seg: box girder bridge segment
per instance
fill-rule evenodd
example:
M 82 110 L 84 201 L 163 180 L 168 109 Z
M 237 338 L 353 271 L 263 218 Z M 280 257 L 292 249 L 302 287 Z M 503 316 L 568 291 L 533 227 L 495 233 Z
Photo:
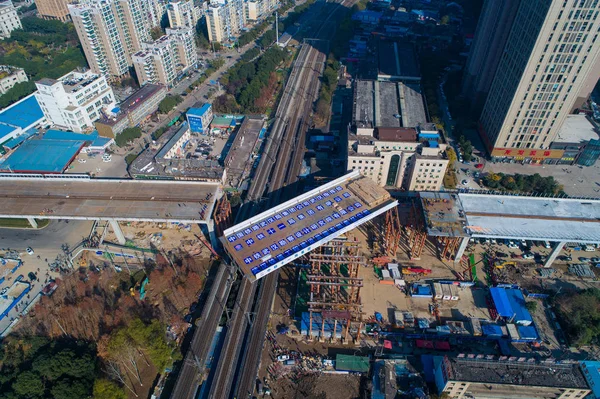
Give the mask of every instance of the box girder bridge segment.
M 349 342 L 351 326 L 354 321 L 359 323 L 356 340 L 359 341 L 363 315 L 360 291 L 363 286 L 363 279 L 358 277 L 359 266 L 367 264 L 365 258 L 360 255 L 359 245 L 356 241 L 339 239 L 335 239 L 310 254 L 309 253 L 310 271 L 307 277 L 307 282 L 310 287 L 310 299 L 308 303 L 309 320 L 308 337 L 312 340 L 314 313 L 321 313 L 321 338 L 325 338 L 325 320 L 333 320 L 332 338 L 336 338 L 338 323 L 342 326 L 344 342 Z

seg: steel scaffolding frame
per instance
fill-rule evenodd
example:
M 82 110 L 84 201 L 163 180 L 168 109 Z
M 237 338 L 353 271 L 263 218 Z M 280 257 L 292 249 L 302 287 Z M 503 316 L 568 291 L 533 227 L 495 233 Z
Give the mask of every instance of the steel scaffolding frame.
M 360 291 L 363 286 L 363 279 L 358 277 L 359 265 L 367 265 L 365 258 L 360 255 L 360 247 L 357 241 L 337 238 L 333 240 L 314 251 L 309 255 L 310 271 L 307 277 L 307 282 L 310 286 L 309 314 L 308 338 L 312 340 L 313 326 L 313 318 L 315 313 L 321 313 L 321 340 L 325 335 L 326 320 L 333 320 L 332 339 L 336 338 L 338 323 L 345 327 L 342 337 L 345 343 L 349 342 L 351 325 L 357 322 L 359 323 L 356 339 L 358 343 L 363 323 L 363 315 Z

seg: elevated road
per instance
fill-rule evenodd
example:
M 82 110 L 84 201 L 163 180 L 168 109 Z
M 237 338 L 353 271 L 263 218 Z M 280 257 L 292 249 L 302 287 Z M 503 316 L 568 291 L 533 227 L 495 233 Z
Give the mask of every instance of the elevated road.
M 221 190 L 219 183 L 191 181 L 125 180 L 116 179 L 0 177 L 0 217 L 9 218 L 64 219 L 78 219 L 82 220 L 111 219 L 125 221 L 139 221 L 162 222 L 175 221 L 191 223 L 208 223 L 216 200 Z

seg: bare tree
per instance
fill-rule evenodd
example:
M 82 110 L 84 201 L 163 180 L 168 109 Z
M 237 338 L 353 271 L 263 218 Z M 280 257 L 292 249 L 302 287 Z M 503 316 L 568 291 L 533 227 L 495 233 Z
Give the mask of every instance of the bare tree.
M 127 388 L 137 397 L 139 396 L 134 390 L 133 388 L 128 385 L 123 375 L 119 366 L 117 362 L 111 361 L 107 361 L 105 364 L 106 368 L 105 369 L 106 374 L 111 378 L 116 380 L 120 382 Z

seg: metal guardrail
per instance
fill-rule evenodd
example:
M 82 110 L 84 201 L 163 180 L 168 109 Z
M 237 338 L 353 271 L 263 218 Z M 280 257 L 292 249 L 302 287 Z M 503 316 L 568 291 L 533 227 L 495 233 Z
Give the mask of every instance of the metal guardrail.
M 0 173 L 0 179 L 30 179 L 35 180 L 39 179 L 48 180 L 91 180 L 90 176 L 86 174 L 39 174 L 17 173 Z

